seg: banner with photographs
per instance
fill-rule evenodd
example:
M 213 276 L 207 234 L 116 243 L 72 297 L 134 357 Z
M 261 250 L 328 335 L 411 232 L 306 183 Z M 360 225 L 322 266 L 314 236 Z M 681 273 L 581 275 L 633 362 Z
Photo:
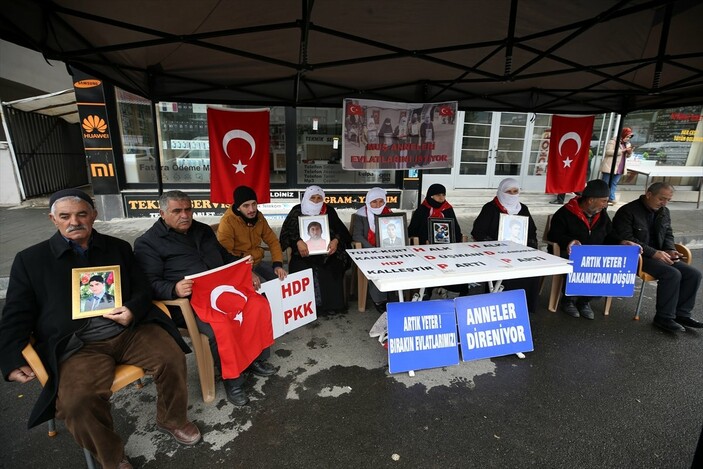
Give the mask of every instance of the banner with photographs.
M 452 167 L 455 150 L 455 141 L 457 102 L 429 103 L 400 103 L 346 98 L 344 102 L 344 116 L 342 150 L 342 165 L 345 170 L 369 170 L 373 169 L 402 170 L 412 168 L 427 169 L 448 168 Z

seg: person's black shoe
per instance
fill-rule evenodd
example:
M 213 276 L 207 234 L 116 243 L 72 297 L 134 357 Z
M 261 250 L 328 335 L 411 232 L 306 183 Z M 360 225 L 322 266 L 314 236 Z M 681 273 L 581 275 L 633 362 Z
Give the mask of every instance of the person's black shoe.
M 573 301 L 562 301 L 561 306 L 562 311 L 570 316 L 576 318 L 580 317 L 579 311 Z
M 680 325 L 685 326 L 691 328 L 703 328 L 703 323 L 696 320 L 690 317 L 686 317 L 678 316 L 673 320 Z
M 227 397 L 230 402 L 236 406 L 244 406 L 249 403 L 249 399 L 241 385 L 236 385 L 233 380 L 223 380 L 224 385 Z
M 553 204 L 557 204 L 561 205 L 565 202 L 561 201 L 560 201 L 556 199 L 551 201 L 548 203 Z
M 386 312 L 387 304 L 387 302 L 374 302 L 375 309 L 376 309 L 378 313 L 382 314 L 382 313 Z
M 587 319 L 592 320 L 594 319 L 594 313 L 589 303 L 579 304 L 577 302 L 576 307 L 581 317 L 583 317 Z
M 674 333 L 679 332 L 683 332 L 687 329 L 672 319 L 665 319 L 659 318 L 655 316 L 653 321 L 653 325 L 665 331 Z
M 247 369 L 257 376 L 266 377 L 274 374 L 278 371 L 274 366 L 267 362 L 260 360 L 255 360 Z

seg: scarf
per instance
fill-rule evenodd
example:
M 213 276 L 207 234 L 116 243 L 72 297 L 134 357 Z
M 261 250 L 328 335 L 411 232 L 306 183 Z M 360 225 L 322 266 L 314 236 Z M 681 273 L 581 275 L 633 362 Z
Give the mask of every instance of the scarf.
M 422 203 L 422 205 L 429 209 L 429 213 L 428 218 L 444 218 L 443 212 L 453 207 L 445 200 L 441 205 L 437 202 L 430 198 L 426 198 Z
M 590 222 L 583 211 L 578 205 L 578 201 L 581 197 L 576 197 L 572 199 L 565 205 L 566 209 L 578 217 L 588 228 L 589 232 L 591 231 L 593 226 L 595 226 L 600 217 L 601 212 L 599 212 L 593 216 Z
M 311 196 L 316 195 L 320 195 L 324 199 L 325 195 L 323 190 L 318 186 L 310 186 L 305 190 L 301 204 L 301 211 L 303 215 L 309 216 L 313 216 L 321 214 L 324 206 L 324 202 L 314 203 L 310 200 Z
M 521 189 L 517 180 L 513 178 L 505 178 L 499 185 L 497 192 L 497 199 L 500 203 L 498 207 L 502 206 L 505 210 L 503 212 L 512 215 L 519 213 L 521 209 L 521 205 L 519 201 L 519 195 L 514 195 L 506 193 L 507 190 L 513 188 Z

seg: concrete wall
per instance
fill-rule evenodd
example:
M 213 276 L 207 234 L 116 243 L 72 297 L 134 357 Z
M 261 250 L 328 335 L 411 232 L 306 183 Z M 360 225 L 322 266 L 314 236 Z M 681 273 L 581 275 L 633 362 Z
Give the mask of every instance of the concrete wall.
M 19 205 L 21 202 L 21 196 L 9 147 L 8 142 L 0 142 L 0 206 L 8 206 Z

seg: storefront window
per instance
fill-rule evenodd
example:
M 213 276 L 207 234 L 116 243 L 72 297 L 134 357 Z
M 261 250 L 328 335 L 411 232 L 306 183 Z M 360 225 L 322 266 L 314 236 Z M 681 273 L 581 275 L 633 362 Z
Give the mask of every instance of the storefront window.
M 131 184 L 140 183 L 156 183 L 156 168 L 154 156 L 155 141 L 152 115 L 150 101 L 120 89 L 116 88 L 117 109 L 124 156 L 124 166 L 126 182 Z
M 394 175 L 392 171 L 384 170 L 373 170 L 349 171 L 343 170 L 341 165 L 342 125 L 343 114 L 341 108 L 297 108 L 296 112 L 297 124 L 297 136 L 298 140 L 296 149 L 297 183 L 303 185 L 318 184 L 324 187 L 339 185 L 362 184 L 388 184 L 393 182 Z

